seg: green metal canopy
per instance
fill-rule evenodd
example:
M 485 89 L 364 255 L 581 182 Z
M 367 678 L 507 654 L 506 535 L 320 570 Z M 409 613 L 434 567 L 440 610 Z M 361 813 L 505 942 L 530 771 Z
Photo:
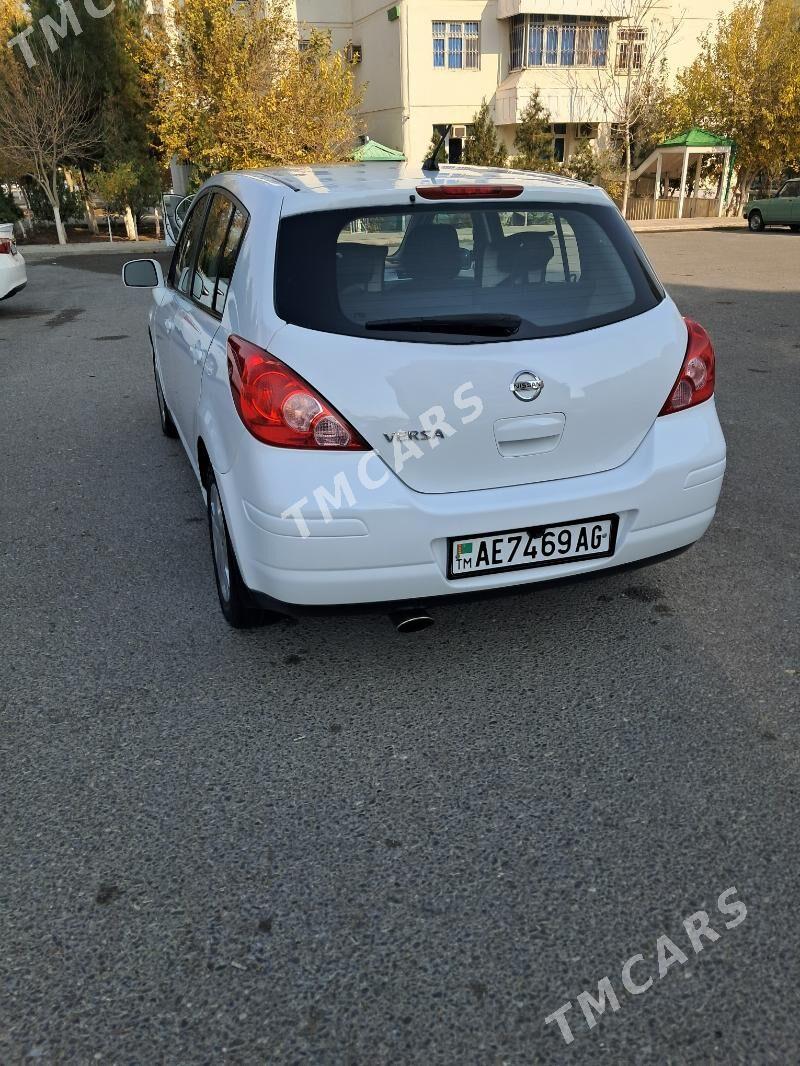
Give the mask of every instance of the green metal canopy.
M 368 140 L 353 152 L 352 159 L 358 162 L 405 161 L 406 157 L 402 152 L 384 145 L 379 142 L 372 140 Z
M 696 127 L 694 127 L 662 142 L 658 147 L 716 147 L 733 146 L 733 141 L 728 138 L 720 137 Z

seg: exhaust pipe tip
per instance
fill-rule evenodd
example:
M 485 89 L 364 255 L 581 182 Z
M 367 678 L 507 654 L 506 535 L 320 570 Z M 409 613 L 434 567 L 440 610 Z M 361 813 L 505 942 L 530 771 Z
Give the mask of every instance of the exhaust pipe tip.
M 399 610 L 391 613 L 389 617 L 398 634 L 411 634 L 428 628 L 435 623 L 424 607 L 415 607 Z

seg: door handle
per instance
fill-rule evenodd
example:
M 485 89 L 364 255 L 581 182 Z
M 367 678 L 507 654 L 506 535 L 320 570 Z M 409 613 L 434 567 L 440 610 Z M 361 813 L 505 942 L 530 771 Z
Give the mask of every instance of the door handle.
M 546 415 L 513 417 L 499 420 L 495 423 L 494 432 L 496 443 L 501 455 L 511 458 L 537 454 L 552 450 L 559 444 L 565 427 L 565 415 L 560 413 Z

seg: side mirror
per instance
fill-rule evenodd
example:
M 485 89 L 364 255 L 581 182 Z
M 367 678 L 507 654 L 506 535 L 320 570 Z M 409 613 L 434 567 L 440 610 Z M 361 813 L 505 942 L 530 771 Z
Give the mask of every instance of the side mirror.
M 165 283 L 161 266 L 155 259 L 140 259 L 126 262 L 122 268 L 122 280 L 125 287 L 146 288 L 162 287 Z

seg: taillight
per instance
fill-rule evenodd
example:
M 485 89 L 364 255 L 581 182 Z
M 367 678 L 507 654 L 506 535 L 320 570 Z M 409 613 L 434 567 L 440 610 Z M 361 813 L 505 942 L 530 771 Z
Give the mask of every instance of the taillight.
M 715 380 L 715 357 L 713 347 L 708 334 L 702 326 L 690 319 L 685 319 L 688 331 L 687 350 L 680 373 L 659 415 L 665 415 L 687 409 L 708 400 L 714 394 Z
M 522 185 L 501 184 L 471 185 L 432 185 L 418 186 L 416 190 L 417 194 L 424 199 L 433 200 L 463 199 L 476 198 L 484 199 L 513 198 L 521 195 L 524 190 Z
M 321 397 L 312 387 L 287 366 L 264 350 L 237 336 L 230 335 L 227 346 L 229 379 L 234 404 L 243 423 L 250 433 L 263 443 L 286 448 L 356 450 L 366 450 L 370 448 L 352 426 Z
M 11 240 L 7 239 L 0 239 L 0 254 L 13 254 L 13 248 Z

